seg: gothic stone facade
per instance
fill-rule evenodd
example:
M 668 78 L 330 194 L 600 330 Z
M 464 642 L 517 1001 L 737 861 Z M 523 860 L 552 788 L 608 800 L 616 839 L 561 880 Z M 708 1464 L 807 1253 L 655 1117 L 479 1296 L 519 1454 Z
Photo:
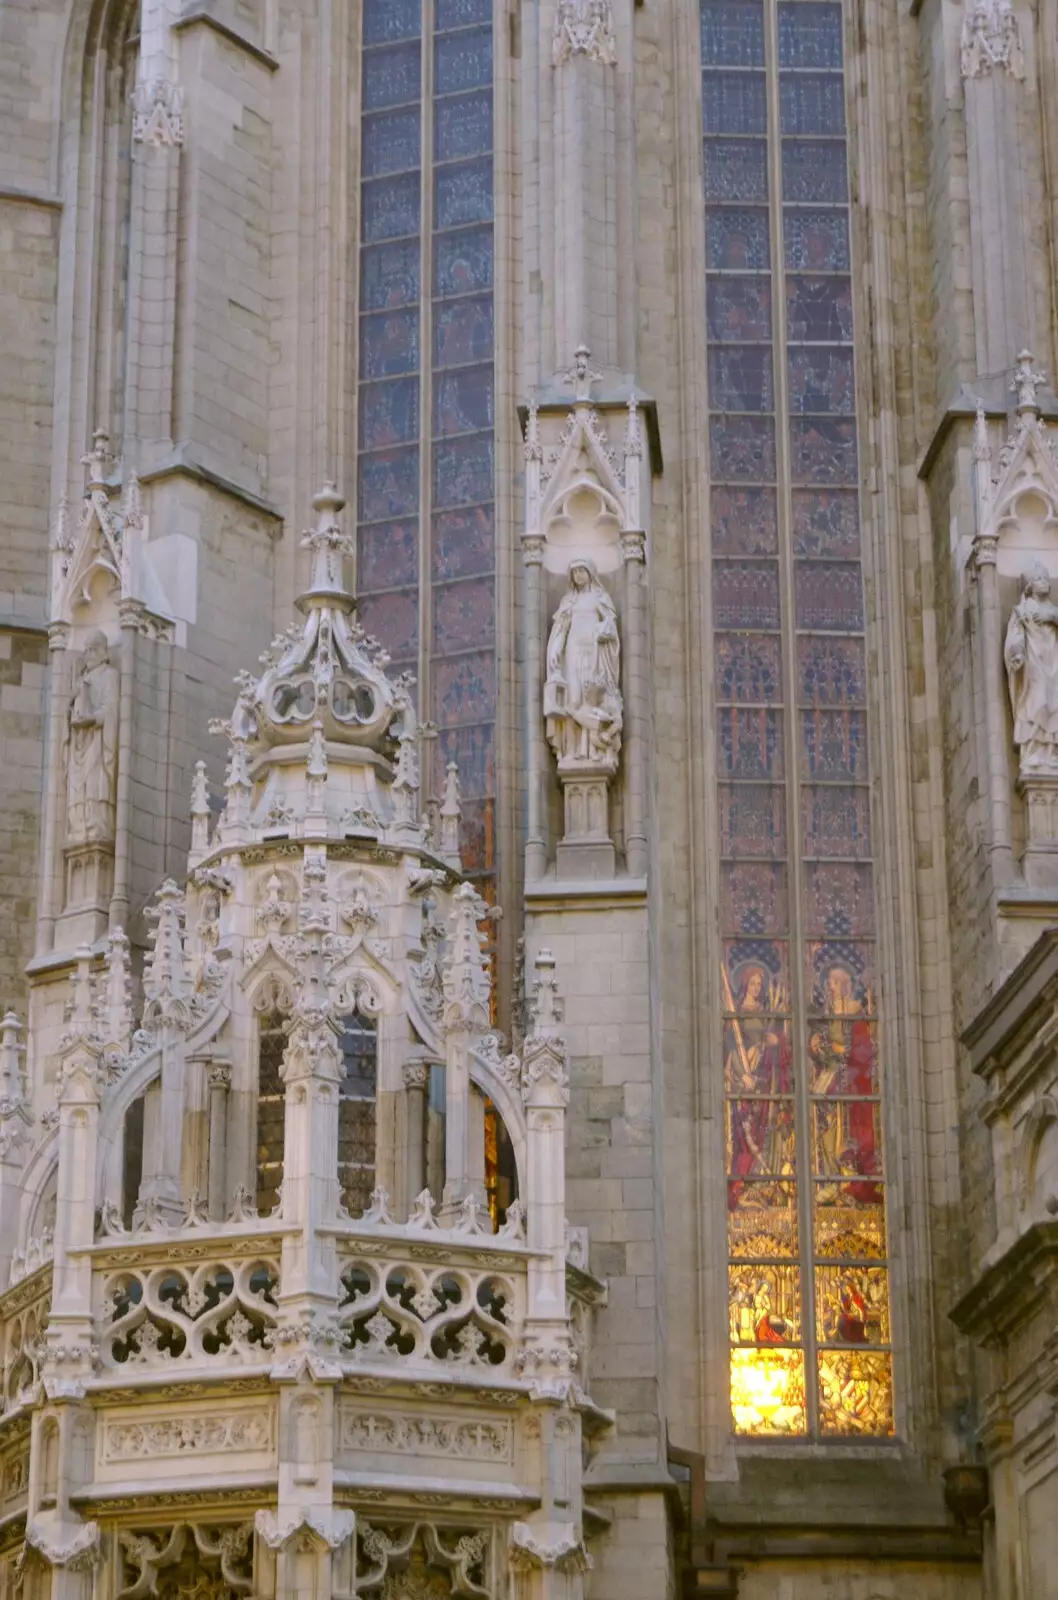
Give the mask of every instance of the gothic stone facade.
M 691 1593 L 790 1600 L 1039 1600 L 1058 1593 L 1058 946 L 1058 197 L 1058 0 L 0 0 L 0 1031 L 0 1597 L 233 1596 L 645 1600 Z

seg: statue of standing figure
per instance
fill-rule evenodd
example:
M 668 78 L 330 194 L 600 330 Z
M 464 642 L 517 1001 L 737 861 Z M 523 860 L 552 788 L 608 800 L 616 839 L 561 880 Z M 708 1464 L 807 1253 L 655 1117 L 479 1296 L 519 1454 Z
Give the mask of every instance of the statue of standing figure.
M 561 764 L 569 761 L 592 764 L 611 772 L 616 768 L 624 713 L 620 685 L 620 646 L 615 605 L 599 579 L 593 561 L 579 558 L 569 566 L 569 587 L 554 616 L 548 641 L 544 701 L 548 738 Z
M 67 819 L 66 840 L 67 846 L 112 841 L 115 835 L 115 797 L 118 731 L 119 673 L 110 661 L 108 640 L 101 631 L 88 637 L 81 671 L 69 708 L 63 754 L 66 772 Z
M 1014 719 L 1014 740 L 1019 749 L 1021 775 L 1058 775 L 1058 608 L 1050 601 L 1051 579 L 1046 567 L 1035 561 L 1021 576 L 1021 596 L 1008 621 L 1004 654 Z

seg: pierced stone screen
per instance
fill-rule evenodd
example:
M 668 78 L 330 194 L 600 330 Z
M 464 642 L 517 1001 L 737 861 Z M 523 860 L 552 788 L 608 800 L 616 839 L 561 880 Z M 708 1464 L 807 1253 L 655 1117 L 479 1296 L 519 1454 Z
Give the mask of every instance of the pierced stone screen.
M 732 1419 L 736 1433 L 753 1435 L 889 1435 L 893 1420 L 867 724 L 841 5 L 835 0 L 701 0 L 711 514 L 721 862 L 723 1072 L 725 1088 Z

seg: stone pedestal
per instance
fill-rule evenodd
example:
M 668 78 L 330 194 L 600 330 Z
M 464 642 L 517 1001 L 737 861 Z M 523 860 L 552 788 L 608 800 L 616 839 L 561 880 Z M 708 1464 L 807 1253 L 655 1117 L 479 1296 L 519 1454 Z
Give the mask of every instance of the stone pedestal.
M 559 879 L 610 879 L 615 875 L 615 849 L 609 833 L 608 802 L 609 783 L 617 764 L 612 767 L 564 756 L 557 765 L 564 796 L 564 837 L 557 847 L 557 866 Z
M 1022 775 L 1018 782 L 1018 789 L 1025 799 L 1027 816 L 1027 842 L 1023 862 L 1023 869 L 1026 882 L 1031 888 L 1058 887 L 1058 775 Z
M 73 949 L 85 943 L 92 943 L 105 932 L 114 878 L 114 846 L 108 843 L 88 843 L 67 848 L 64 852 L 64 908 L 59 920 L 60 933 L 56 938 L 56 947 Z

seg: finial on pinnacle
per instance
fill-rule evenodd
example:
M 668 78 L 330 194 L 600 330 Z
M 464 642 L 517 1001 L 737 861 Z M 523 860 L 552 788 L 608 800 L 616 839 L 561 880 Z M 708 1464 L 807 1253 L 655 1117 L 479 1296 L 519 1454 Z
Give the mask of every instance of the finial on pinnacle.
M 1046 381 L 1045 374 L 1034 367 L 1034 358 L 1031 350 L 1023 349 L 1018 355 L 1010 390 L 1017 395 L 1017 410 L 1021 413 L 1031 412 L 1038 415 L 1040 410 L 1037 398 L 1037 391 Z
M 353 535 L 342 528 L 338 517 L 346 502 L 332 482 L 327 480 L 311 501 L 316 515 L 316 525 L 302 534 L 301 545 L 313 552 L 309 591 L 301 598 L 305 604 L 344 602 L 348 609 L 354 603 L 343 582 L 342 561 L 345 556 L 352 556 L 355 546 Z

